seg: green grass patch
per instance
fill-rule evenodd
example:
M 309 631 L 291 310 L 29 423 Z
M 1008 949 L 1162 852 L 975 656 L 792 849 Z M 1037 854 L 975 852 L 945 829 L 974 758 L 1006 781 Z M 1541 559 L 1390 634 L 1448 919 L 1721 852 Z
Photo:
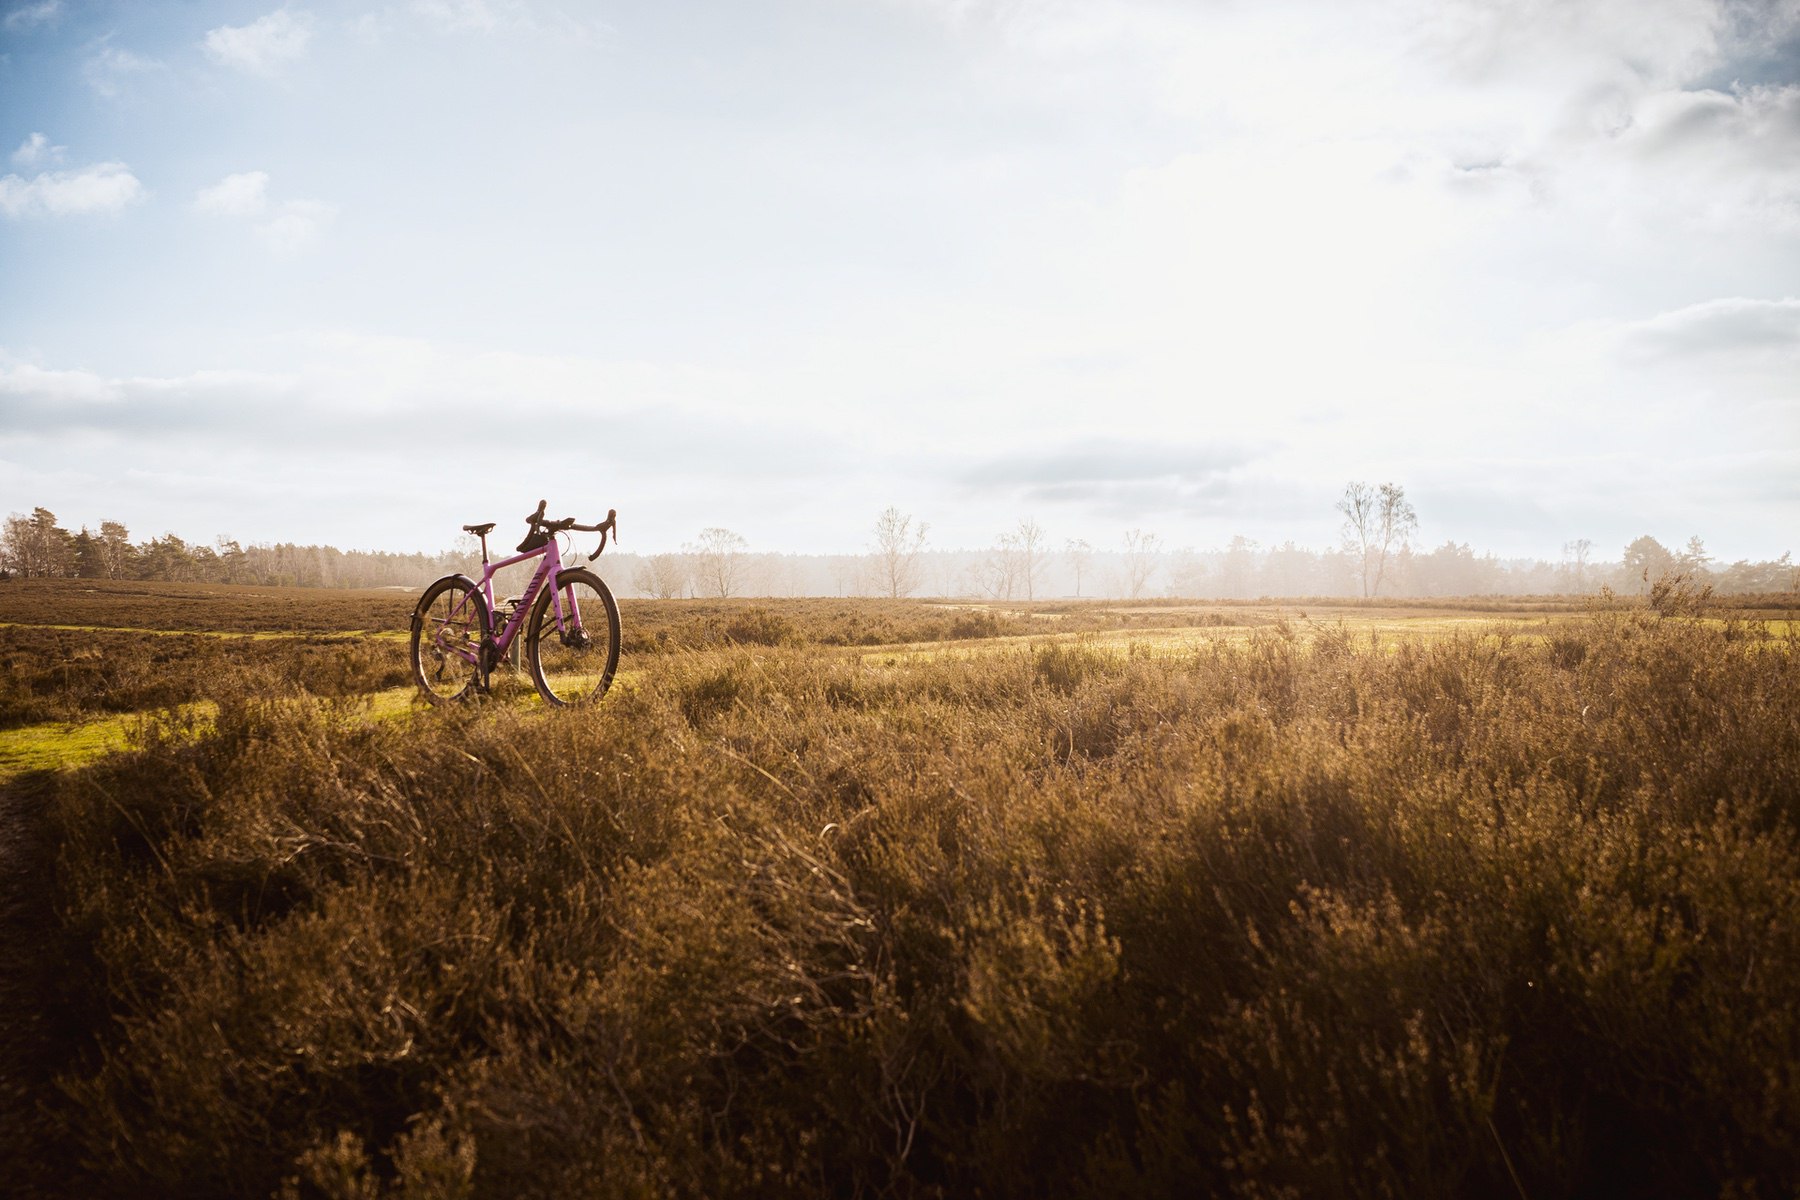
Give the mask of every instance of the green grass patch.
M 130 729 L 141 720 L 133 715 L 79 723 L 52 722 L 0 731 L 0 782 L 29 771 L 62 769 L 81 765 L 97 757 L 125 747 Z
M 200 702 L 162 713 L 134 713 L 81 722 L 51 722 L 0 731 L 0 783 L 31 771 L 64 770 L 83 766 L 104 756 L 142 743 L 147 726 L 158 723 L 170 728 L 182 728 L 190 733 L 203 732 L 216 714 L 218 705 L 208 702 Z

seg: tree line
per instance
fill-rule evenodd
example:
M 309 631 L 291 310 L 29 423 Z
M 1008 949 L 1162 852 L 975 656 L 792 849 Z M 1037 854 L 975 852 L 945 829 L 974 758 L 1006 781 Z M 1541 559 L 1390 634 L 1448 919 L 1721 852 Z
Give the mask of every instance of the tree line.
M 279 586 L 361 587 L 416 586 L 446 572 L 463 568 L 464 556 L 458 553 L 414 554 L 341 550 L 332 546 L 283 543 L 245 545 L 222 536 L 210 544 L 190 543 L 172 533 L 134 543 L 124 523 L 104 520 L 96 531 L 84 526 L 74 533 L 59 525 L 54 513 L 40 506 L 27 514 L 11 514 L 0 529 L 0 578 L 50 578 L 131 579 Z
M 1335 506 L 1342 519 L 1339 544 L 1318 550 L 1287 541 L 1270 547 L 1238 534 L 1222 548 L 1171 547 L 1152 530 L 1124 529 L 1115 547 L 1097 547 L 1084 538 L 1068 538 L 1059 545 L 1035 518 L 1025 517 L 981 550 L 927 548 L 928 524 L 892 505 L 876 517 L 868 550 L 860 555 L 755 555 L 744 538 L 728 529 L 710 527 L 676 553 L 620 557 L 611 563 L 619 584 L 643 596 L 658 598 L 809 595 L 930 596 L 1026 601 L 1054 597 L 1255 599 L 1282 596 L 1349 598 L 1577 594 L 1609 587 L 1622 594 L 1648 592 L 1655 583 L 1676 573 L 1728 593 L 1765 593 L 1800 590 L 1800 572 L 1787 553 L 1770 561 L 1717 563 L 1697 535 L 1672 551 L 1647 534 L 1626 545 L 1617 561 L 1596 561 L 1592 539 L 1569 540 L 1559 561 L 1500 558 L 1450 540 L 1430 550 L 1416 543 L 1418 516 L 1400 484 L 1351 482 Z
M 1050 598 L 1277 597 L 1367 598 L 1586 593 L 1608 586 L 1621 593 L 1646 592 L 1657 581 L 1678 572 L 1727 594 L 1800 591 L 1800 572 L 1788 554 L 1766 561 L 1717 562 L 1697 535 L 1675 550 L 1646 534 L 1625 545 L 1616 560 L 1598 559 L 1591 539 L 1570 540 L 1559 561 L 1499 558 L 1451 540 L 1430 549 L 1416 543 L 1418 518 L 1400 485 L 1350 483 L 1335 508 L 1343 520 L 1338 544 L 1316 549 L 1289 541 L 1267 546 L 1240 534 L 1221 547 L 1172 546 L 1151 529 L 1124 529 L 1112 545 L 1096 545 L 1084 538 L 1057 539 L 1033 517 L 1023 518 L 980 550 L 929 547 L 929 524 L 892 505 L 876 517 L 863 553 L 790 554 L 755 551 L 741 534 L 710 526 L 675 552 L 643 555 L 611 552 L 597 564 L 616 591 L 651 598 L 762 596 L 927 596 L 1028 602 Z M 133 543 L 124 524 L 110 520 L 70 533 L 47 508 L 8 517 L 0 534 L 0 576 L 147 579 L 270 586 L 417 587 L 449 571 L 470 570 L 478 560 L 472 539 L 439 554 L 400 554 L 292 544 L 188 543 L 173 534 Z

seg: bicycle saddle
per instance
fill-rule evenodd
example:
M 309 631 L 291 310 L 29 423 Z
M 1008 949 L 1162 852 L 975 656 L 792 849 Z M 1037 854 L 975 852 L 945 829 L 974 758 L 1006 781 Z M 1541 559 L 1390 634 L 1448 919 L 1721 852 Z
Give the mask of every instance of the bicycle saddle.
M 465 531 L 476 536 L 484 536 L 495 528 L 496 523 L 491 522 L 483 524 L 466 524 L 462 526 Z

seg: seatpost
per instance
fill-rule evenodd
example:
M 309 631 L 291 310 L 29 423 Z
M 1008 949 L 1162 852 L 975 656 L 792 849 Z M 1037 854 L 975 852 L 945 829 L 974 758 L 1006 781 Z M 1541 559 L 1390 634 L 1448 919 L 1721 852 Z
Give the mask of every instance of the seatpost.
M 482 533 L 480 537 L 483 567 L 487 567 L 489 560 L 489 554 L 486 542 L 487 533 Z

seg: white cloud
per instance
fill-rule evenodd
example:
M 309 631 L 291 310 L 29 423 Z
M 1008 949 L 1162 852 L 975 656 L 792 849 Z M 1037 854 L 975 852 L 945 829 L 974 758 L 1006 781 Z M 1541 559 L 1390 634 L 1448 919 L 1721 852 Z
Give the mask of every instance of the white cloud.
M 1701 302 L 1622 327 L 1620 341 L 1627 354 L 1655 357 L 1729 354 L 1760 357 L 1770 355 L 1800 361 L 1800 299 L 1765 300 L 1731 297 Z
M 305 251 L 320 231 L 334 219 L 338 211 L 336 207 L 325 202 L 310 200 L 289 200 L 278 206 L 269 220 L 258 225 L 256 231 L 273 253 L 281 257 L 294 257 Z
M 84 63 L 83 74 L 90 87 L 99 94 L 109 98 L 118 96 L 138 78 L 166 68 L 161 61 L 107 45 Z
M 49 407 L 64 409 L 70 406 L 97 406 L 117 403 L 122 393 L 118 381 L 105 379 L 92 371 L 48 369 L 0 351 L 0 396 L 22 403 L 39 399 Z
M 486 0 L 414 0 L 412 7 L 414 13 L 427 19 L 447 31 L 492 32 L 505 18 L 517 15 L 517 4 L 503 4 L 498 10 Z
M 13 219 L 42 216 L 60 216 L 116 213 L 144 198 L 145 188 L 125 164 L 118 162 L 105 162 L 70 171 L 45 172 L 28 179 L 13 173 L 0 179 L 0 214 Z
M 1691 222 L 1716 229 L 1745 224 L 1800 233 L 1800 84 L 1786 86 L 1756 87 L 1728 93 L 1712 90 L 1674 90 L 1649 94 L 1634 107 L 1629 124 L 1613 138 L 1632 181 L 1652 194 L 1657 205 L 1677 209 Z
M 0 23 L 9 32 L 22 32 L 36 27 L 54 25 L 60 17 L 61 0 L 43 0 L 39 3 L 23 5 L 10 11 Z
M 268 14 L 243 27 L 223 26 L 208 31 L 203 42 L 206 53 L 217 63 L 255 74 L 272 75 L 284 66 L 303 57 L 312 34 L 313 19 L 310 13 L 296 13 L 284 8 Z
M 1587 0 L 1580 4 L 1559 4 L 1530 0 L 1414 0 L 1420 27 L 1419 50 L 1459 78 L 1487 84 L 1505 80 L 1555 88 L 1574 86 L 1577 90 L 1597 82 L 1641 80 L 1651 86 L 1665 86 L 1716 66 L 1730 49 L 1726 18 L 1727 0 Z
M 413 0 L 407 12 L 420 24 L 435 31 L 451 34 L 518 33 L 545 36 L 576 44 L 589 45 L 611 34 L 613 27 L 599 17 L 558 7 L 550 9 L 521 0 Z M 396 26 L 395 13 L 391 11 L 379 17 L 365 16 L 354 27 L 365 40 L 378 41 Z
M 198 191 L 192 205 L 195 211 L 212 216 L 248 219 L 258 218 L 253 227 L 258 236 L 277 257 L 292 258 L 304 252 L 316 237 L 337 215 L 338 207 L 322 201 L 307 199 L 273 200 L 269 193 L 270 176 L 264 171 L 249 171 L 229 175 L 216 184 Z
M 19 168 L 27 170 L 58 165 L 62 162 L 67 147 L 51 145 L 43 132 L 33 132 L 11 156 L 12 163 Z
M 1634 320 L 1581 321 L 1532 342 L 1528 378 L 1564 393 L 1564 409 L 1554 415 L 1558 446 L 1605 446 L 1622 461 L 1726 459 L 1752 452 L 1777 452 L 1793 469 L 1800 460 L 1800 298 L 1765 299 L 1733 295 L 1682 306 Z M 1719 473 L 1706 484 L 1726 491 L 1757 482 Z
M 1784 177 L 1796 161 L 1786 87 L 1732 88 L 1729 93 L 1686 90 L 1731 74 L 1737 63 L 1774 53 L 1800 35 L 1800 4 L 1793 0 L 1586 0 L 1578 5 L 1516 0 L 1270 0 L 1258 5 L 1173 5 L 1154 0 L 1093 4 L 1046 0 L 901 0 L 937 16 L 965 47 L 984 84 L 1062 112 L 1071 93 L 1083 95 L 1082 111 L 1139 118 L 1151 111 L 1195 123 L 1200 140 L 1246 132 L 1266 145 L 1312 145 L 1331 140 L 1386 143 L 1404 158 L 1499 164 L 1551 173 L 1616 136 L 1648 149 L 1650 132 L 1671 121 L 1676 139 L 1714 135 L 1740 143 L 1744 163 Z
M 496 353 L 430 342 L 344 336 L 307 340 L 306 365 L 296 370 L 215 369 L 149 376 L 50 368 L 0 354 L 0 462 L 46 462 L 45 447 L 60 446 L 71 461 L 116 464 L 127 450 L 132 467 L 176 481 L 196 473 L 217 477 L 219 485 L 197 492 L 190 518 L 201 533 L 236 527 L 263 537 L 366 545 L 376 535 L 393 549 L 412 549 L 451 536 L 462 521 L 491 519 L 485 508 L 529 494 L 548 475 L 564 481 L 551 503 L 596 514 L 637 495 L 632 537 L 640 547 L 671 546 L 718 518 L 700 483 L 729 473 L 762 499 L 842 474 L 850 460 L 837 436 L 800 424 L 720 408 L 717 397 L 729 382 L 712 373 L 632 362 Z M 450 461 L 461 451 L 467 429 L 517 408 L 525 395 L 535 422 L 574 432 L 538 455 L 511 456 L 476 491 L 392 487 L 395 454 Z M 130 522 L 165 508 L 161 487 L 126 501 L 123 481 L 110 477 L 102 489 Z M 0 470 L 0 512 L 27 502 L 82 507 L 53 492 L 34 496 Z M 296 473 L 286 468 L 290 454 L 324 452 L 333 466 Z M 365 512 L 380 497 L 383 528 L 371 532 Z M 359 512 L 330 511 L 349 496 Z M 401 493 L 397 505 L 385 502 L 390 489 Z M 788 549 L 807 544 L 795 533 Z
M 265 211 L 268 206 L 267 187 L 270 176 L 260 170 L 228 175 L 216 185 L 198 191 L 193 202 L 195 210 L 208 214 L 226 216 L 251 216 Z

